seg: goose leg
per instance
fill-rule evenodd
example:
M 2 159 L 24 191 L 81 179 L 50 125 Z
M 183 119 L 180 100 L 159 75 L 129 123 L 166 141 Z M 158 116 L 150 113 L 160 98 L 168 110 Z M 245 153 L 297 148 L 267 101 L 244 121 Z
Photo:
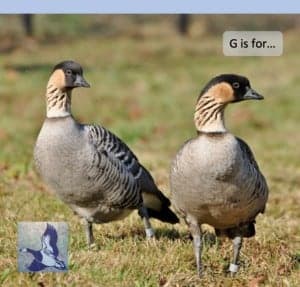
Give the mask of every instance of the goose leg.
M 143 220 L 144 225 L 145 229 L 146 236 L 147 238 L 151 238 L 155 236 L 154 231 L 152 227 L 149 219 L 149 215 L 146 207 L 144 206 L 143 206 L 139 209 L 139 213 Z
M 191 234 L 193 238 L 193 242 L 195 258 L 196 259 L 197 271 L 198 275 L 201 276 L 202 274 L 202 264 L 201 260 L 202 246 L 203 245 L 202 240 L 202 234 L 201 229 L 197 221 L 188 219 L 187 222 L 189 226 Z
M 87 243 L 90 247 L 94 242 L 94 239 L 92 226 L 92 222 L 91 222 L 86 219 L 85 220 L 85 231 L 87 242 Z
M 231 275 L 234 275 L 238 270 L 239 266 L 238 264 L 240 252 L 242 246 L 243 238 L 240 236 L 236 236 L 233 240 L 233 260 L 231 264 L 230 265 L 229 270 L 231 273 Z

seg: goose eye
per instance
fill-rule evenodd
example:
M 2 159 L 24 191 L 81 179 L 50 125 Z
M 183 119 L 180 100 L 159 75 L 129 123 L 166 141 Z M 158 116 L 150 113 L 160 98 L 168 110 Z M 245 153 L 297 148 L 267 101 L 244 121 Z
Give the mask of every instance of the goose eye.
M 69 69 L 66 70 L 66 75 L 72 75 L 72 71 Z
M 234 82 L 232 85 L 232 86 L 234 89 L 238 89 L 240 86 L 240 84 L 238 82 Z

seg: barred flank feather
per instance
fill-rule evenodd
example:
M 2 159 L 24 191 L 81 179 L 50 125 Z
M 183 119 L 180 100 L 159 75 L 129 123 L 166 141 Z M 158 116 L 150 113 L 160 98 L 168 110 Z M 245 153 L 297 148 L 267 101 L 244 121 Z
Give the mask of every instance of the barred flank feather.
M 136 191 L 135 187 L 141 192 L 144 203 L 149 212 L 149 216 L 171 223 L 178 223 L 178 218 L 169 208 L 170 202 L 156 186 L 153 179 L 150 174 L 139 162 L 136 156 L 122 140 L 103 127 L 94 125 L 88 126 L 89 132 L 89 137 L 91 144 L 95 146 L 100 155 L 104 152 L 108 152 L 106 158 L 110 160 L 106 164 L 110 162 L 119 162 L 117 172 L 120 176 L 127 174 L 128 180 L 126 183 L 127 193 L 132 194 Z M 102 176 L 105 177 L 110 177 L 108 169 Z M 138 195 L 130 197 L 133 200 L 140 197 Z

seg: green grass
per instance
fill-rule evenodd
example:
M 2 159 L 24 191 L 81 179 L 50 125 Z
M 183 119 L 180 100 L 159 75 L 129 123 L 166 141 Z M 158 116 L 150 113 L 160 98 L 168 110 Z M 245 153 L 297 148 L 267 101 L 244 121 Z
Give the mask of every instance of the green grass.
M 39 25 L 37 40 L 23 39 L 15 17 L 0 16 L 1 28 L 7 26 L 13 37 L 7 32 L 0 31 L 1 43 L 13 47 L 1 56 L 0 73 L 0 285 L 7 286 L 280 286 L 299 286 L 300 230 L 300 135 L 299 131 L 300 113 L 300 91 L 298 31 L 287 32 L 285 36 L 283 57 L 262 58 L 246 57 L 223 57 L 220 34 L 213 36 L 201 33 L 202 17 L 195 17 L 189 37 L 183 38 L 177 35 L 170 17 L 139 17 L 55 16 L 39 16 L 35 19 Z M 195 101 L 203 85 L 215 74 L 232 72 L 246 75 L 251 81 L 253 88 L 265 96 L 265 102 L 246 102 L 228 107 L 226 114 L 227 125 L 232 132 L 248 142 L 255 154 L 258 162 L 268 181 L 270 192 L 266 213 L 257 218 L 257 237 L 245 241 L 242 251 L 240 273 L 233 280 L 223 272 L 228 266 L 232 250 L 231 241 L 220 238 L 214 245 L 207 239 L 203 254 L 206 275 L 200 280 L 196 275 L 192 245 L 184 222 L 173 226 L 152 220 L 157 232 L 157 240 L 148 242 L 144 238 L 143 225 L 136 213 L 122 221 L 95 226 L 96 248 L 88 251 L 80 221 L 69 209 L 50 193 L 36 174 L 32 162 L 32 149 L 45 114 L 44 93 L 49 74 L 54 64 L 65 59 L 73 59 L 81 63 L 85 71 L 85 77 L 91 84 L 91 89 L 75 90 L 73 97 L 73 112 L 75 117 L 83 122 L 100 123 L 120 136 L 135 152 L 141 161 L 151 172 L 162 190 L 169 196 L 168 176 L 170 161 L 183 142 L 194 135 L 193 112 Z M 70 228 L 69 265 L 71 270 L 66 274 L 21 274 L 17 272 L 16 255 L 17 221 L 68 221 Z

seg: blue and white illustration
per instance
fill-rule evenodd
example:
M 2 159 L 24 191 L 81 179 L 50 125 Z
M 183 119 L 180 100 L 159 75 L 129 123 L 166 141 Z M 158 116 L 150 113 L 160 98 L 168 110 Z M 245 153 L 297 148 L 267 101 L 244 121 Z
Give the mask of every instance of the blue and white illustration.
M 18 238 L 19 244 L 18 263 L 20 272 L 36 272 L 40 271 L 49 272 L 63 272 L 67 271 L 67 244 L 68 240 L 67 227 L 67 223 L 27 222 L 21 222 L 18 226 Z

